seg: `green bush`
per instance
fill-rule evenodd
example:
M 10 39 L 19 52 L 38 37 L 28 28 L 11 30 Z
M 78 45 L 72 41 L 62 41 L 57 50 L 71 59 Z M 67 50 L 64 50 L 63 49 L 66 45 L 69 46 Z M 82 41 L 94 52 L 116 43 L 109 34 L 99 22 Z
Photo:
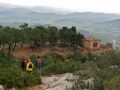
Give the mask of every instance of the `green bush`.
M 0 53 L 0 84 L 1 84 L 8 88 L 16 87 L 20 88 L 22 87 L 34 85 L 42 83 L 41 82 L 40 76 L 33 72 L 33 73 L 28 75 L 27 72 L 25 75 L 27 76 L 25 77 L 22 76 L 21 63 L 20 61 L 17 61 L 12 57 L 11 56 L 7 57 L 2 53 Z
M 95 60 L 99 61 L 100 60 L 102 56 L 99 54 L 94 54 L 90 52 L 89 54 L 88 52 L 88 60 L 90 61 L 94 61 L 92 60 L 96 61 Z
M 44 61 L 44 65 L 47 65 L 54 62 L 64 61 L 64 58 L 56 53 L 54 52 L 49 52 L 45 55 L 44 55 L 43 59 Z
M 94 83 L 95 83 L 93 89 L 91 90 L 104 90 L 104 88 L 103 81 L 101 80 L 95 80 Z
M 78 70 L 79 70 L 80 66 L 80 62 L 74 61 L 69 62 L 59 61 L 61 62 L 52 63 L 48 65 L 45 67 L 43 67 L 42 72 L 43 75 L 47 75 L 56 74 L 60 74 L 70 72 L 72 73 Z
M 54 52 L 49 52 L 43 57 L 44 61 L 43 59 L 44 64 L 42 68 L 42 75 L 50 75 L 57 74 L 61 74 L 69 72 L 71 72 L 71 73 L 76 71 L 79 70 L 80 66 L 80 61 L 75 60 L 77 61 L 73 60 L 72 61 L 70 60 L 65 61 L 63 57 Z
M 93 89 L 89 88 L 91 90 L 120 90 L 120 84 L 119 86 L 120 80 L 120 51 L 116 50 L 118 51 L 112 51 L 108 52 L 103 55 L 101 55 L 97 56 L 97 57 L 96 60 L 93 60 L 92 58 L 95 57 L 96 57 L 96 54 L 95 56 L 91 54 L 89 57 L 91 58 L 91 59 L 92 60 L 89 60 L 85 63 L 83 63 L 79 71 L 83 72 L 84 73 L 80 73 L 76 74 L 80 77 L 76 80 L 78 81 L 80 82 L 75 83 L 75 86 L 74 84 L 72 90 L 79 90 L 81 88 L 86 89 L 86 87 L 78 87 L 82 85 L 83 86 L 81 82 L 84 80 L 91 78 L 92 78 L 96 79 L 94 80 L 94 84 L 92 88 Z
M 68 56 L 67 59 L 72 60 L 78 61 L 82 61 L 83 57 L 83 55 L 81 51 L 77 50 L 78 51 L 75 51 L 73 55 Z
M 104 84 L 105 90 L 120 90 L 120 75 L 118 76 L 117 76 L 111 79 L 104 82 Z

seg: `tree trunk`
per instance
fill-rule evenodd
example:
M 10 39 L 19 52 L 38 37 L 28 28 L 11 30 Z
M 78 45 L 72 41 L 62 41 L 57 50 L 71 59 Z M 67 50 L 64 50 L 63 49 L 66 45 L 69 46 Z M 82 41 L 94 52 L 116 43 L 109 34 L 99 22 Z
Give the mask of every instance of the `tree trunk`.
M 15 50 L 16 44 L 16 42 L 13 46 L 13 52 Z
M 33 48 L 36 50 L 41 46 L 35 41 L 34 40 L 34 44 Z
M 23 48 L 23 41 L 21 44 L 21 48 Z
M 8 56 L 9 55 L 11 51 L 11 46 L 13 45 L 9 44 L 8 52 Z

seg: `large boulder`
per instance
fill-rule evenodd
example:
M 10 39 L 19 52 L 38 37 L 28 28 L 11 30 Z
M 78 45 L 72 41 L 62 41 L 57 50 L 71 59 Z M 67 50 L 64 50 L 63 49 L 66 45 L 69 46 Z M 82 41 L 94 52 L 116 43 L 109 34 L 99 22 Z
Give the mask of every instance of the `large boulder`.
M 4 88 L 1 84 L 0 86 L 0 90 L 4 90 Z

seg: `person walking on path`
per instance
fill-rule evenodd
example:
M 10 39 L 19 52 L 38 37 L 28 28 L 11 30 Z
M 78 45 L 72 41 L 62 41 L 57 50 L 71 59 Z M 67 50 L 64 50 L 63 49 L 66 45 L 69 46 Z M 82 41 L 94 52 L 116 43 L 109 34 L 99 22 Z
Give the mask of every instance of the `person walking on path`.
M 26 67 L 26 71 L 28 72 L 32 72 L 33 68 L 33 64 L 30 59 L 29 60 Z

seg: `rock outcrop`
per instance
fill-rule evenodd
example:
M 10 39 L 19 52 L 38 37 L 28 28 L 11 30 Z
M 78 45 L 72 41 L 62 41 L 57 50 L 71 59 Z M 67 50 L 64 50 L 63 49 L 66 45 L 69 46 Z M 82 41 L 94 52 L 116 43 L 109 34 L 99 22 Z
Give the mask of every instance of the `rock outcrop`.
M 66 73 L 64 74 L 58 75 L 54 75 L 50 77 L 45 77 L 42 79 L 44 84 L 46 85 L 46 90 L 66 90 L 66 88 L 71 88 L 74 83 L 75 75 L 74 77 L 72 73 Z
M 1 84 L 0 86 L 0 90 L 4 90 L 4 88 Z

